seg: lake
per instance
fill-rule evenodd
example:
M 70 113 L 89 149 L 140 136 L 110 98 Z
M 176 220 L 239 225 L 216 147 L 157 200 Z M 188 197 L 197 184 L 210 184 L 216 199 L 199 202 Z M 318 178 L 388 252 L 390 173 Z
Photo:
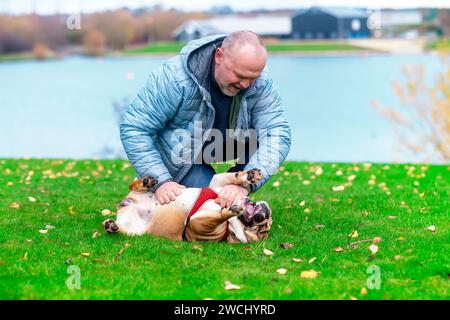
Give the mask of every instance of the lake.
M 34 157 L 57 158 L 111 158 L 124 157 L 118 133 L 118 120 L 113 105 L 133 96 L 146 81 L 147 75 L 165 61 L 166 57 L 94 58 L 70 57 L 65 59 L 39 62 L 31 61 L 0 63 L 0 158 Z M 371 101 L 377 101 L 384 105 L 400 105 L 392 90 L 392 81 L 402 79 L 402 65 L 424 64 L 430 75 L 439 69 L 439 58 L 433 55 L 355 55 L 318 57 L 270 56 L 268 65 L 275 84 L 279 88 L 292 129 L 292 146 L 288 159 L 293 160 L 335 162 L 354 162 L 359 161 L 382 162 L 408 162 L 421 160 L 399 149 L 392 126 L 371 107 Z

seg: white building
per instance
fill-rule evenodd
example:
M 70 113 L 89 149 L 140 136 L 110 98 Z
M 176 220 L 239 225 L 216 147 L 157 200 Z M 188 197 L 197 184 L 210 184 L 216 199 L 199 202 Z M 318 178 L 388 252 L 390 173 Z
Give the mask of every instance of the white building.
M 228 34 L 229 33 L 240 30 L 247 30 L 252 31 L 263 37 L 287 38 L 290 36 L 292 27 L 290 16 L 270 16 L 266 15 L 248 16 L 231 15 L 229 16 L 220 16 L 208 19 L 200 20 L 191 20 L 181 25 L 173 32 L 173 36 L 176 40 L 183 41 L 188 41 L 215 34 L 222 33 Z

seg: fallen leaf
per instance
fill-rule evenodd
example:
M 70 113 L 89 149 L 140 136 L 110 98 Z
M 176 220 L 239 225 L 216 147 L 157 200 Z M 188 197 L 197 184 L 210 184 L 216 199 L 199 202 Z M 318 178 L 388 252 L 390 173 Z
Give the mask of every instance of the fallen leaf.
M 293 258 L 292 260 L 297 263 L 303 262 L 302 261 L 302 259 L 297 258 Z
M 196 250 L 203 251 L 203 247 L 201 245 L 193 244 L 192 247 L 195 251 Z
M 44 230 L 39 230 L 39 233 L 44 234 L 45 234 L 49 231 L 46 229 Z
M 269 256 L 273 255 L 273 252 L 269 250 L 264 248 L 263 252 L 265 256 L 266 255 Z
M 349 235 L 350 238 L 355 238 L 359 236 L 357 235 L 359 235 L 357 230 L 355 230 L 350 234 Z
M 107 209 L 103 209 L 105 210 L 102 210 L 101 214 L 104 216 L 107 216 L 111 214 L 111 211 Z
M 15 184 L 13 182 L 9 182 L 8 181 L 7 186 L 12 186 Z
M 290 243 L 281 243 L 280 246 L 280 248 L 285 249 L 289 249 L 293 247 L 294 246 Z
M 308 180 L 304 180 L 303 183 L 305 185 L 309 185 L 310 183 L 310 181 Z
M 312 264 L 317 258 L 318 257 L 314 257 L 312 258 L 307 262 L 310 264 Z
M 311 211 L 311 209 L 307 208 L 305 208 L 304 211 L 304 213 L 310 213 Z
M 362 296 L 367 295 L 368 292 L 366 288 L 364 286 L 361 290 L 361 295 L 364 295 Z
M 356 297 L 352 296 L 350 296 L 350 300 L 358 300 Z
M 430 226 L 426 229 L 430 231 L 432 232 L 435 232 L 436 231 L 436 227 L 433 225 Z
M 403 241 L 406 239 L 404 237 L 400 237 L 396 240 Z
M 275 187 L 279 187 L 280 186 L 280 182 L 278 181 L 274 182 L 272 185 Z
M 341 185 L 337 186 L 335 186 L 331 189 L 335 192 L 341 191 L 345 190 L 345 186 Z
M 97 231 L 93 233 L 92 238 L 93 239 L 94 239 L 100 236 L 99 231 L 98 233 Z
M 68 209 L 70 214 L 73 215 L 75 214 L 73 210 L 74 208 L 74 206 L 72 205 L 68 207 L 70 208 Z
M 124 248 L 121 248 L 118 254 L 119 256 L 124 252 Z
M 376 181 L 374 180 L 369 180 L 368 184 L 371 185 L 375 185 Z
M 128 242 L 124 244 L 124 248 L 127 248 L 131 246 Z
M 317 277 L 319 273 L 319 272 L 316 271 L 312 269 L 311 269 L 307 271 L 302 271 L 300 275 L 301 278 L 304 279 L 312 279 Z
M 317 224 L 318 225 L 314 225 L 314 229 L 317 230 L 325 227 L 325 225 Z
M 349 181 L 353 181 L 356 177 L 356 175 L 349 175 L 351 176 L 347 177 L 348 182 Z
M 30 202 L 36 202 L 36 199 L 33 197 L 29 196 L 28 198 Z
M 388 216 L 388 219 L 396 219 L 399 217 L 395 216 Z
M 300 202 L 300 206 L 305 206 L 306 201 L 304 200 Z
M 282 275 L 286 274 L 287 272 L 287 270 L 283 268 L 279 268 L 281 269 L 277 269 L 276 272 Z
M 342 252 L 345 250 L 340 246 L 339 246 L 333 250 L 336 252 Z
M 393 258 L 396 260 L 400 260 L 401 258 L 401 256 L 399 255 L 397 255 Z
M 318 176 L 323 174 L 323 170 L 322 167 L 317 167 L 316 171 L 315 169 L 315 174 Z
M 371 250 L 372 255 L 374 255 L 378 252 L 378 248 L 379 249 L 377 245 L 373 244 L 372 243 L 369 247 L 370 252 Z
M 366 210 L 365 209 L 362 213 L 363 216 L 366 217 L 369 215 L 368 211 Z
M 17 202 L 13 202 L 12 204 L 11 202 L 10 208 L 16 209 L 20 208 L 20 204 Z
M 381 237 L 374 237 L 372 241 L 373 244 L 379 244 L 377 243 L 381 242 Z
M 337 176 L 339 176 L 343 175 L 343 171 L 342 170 L 338 170 L 336 173 Z
M 239 290 L 242 288 L 238 285 L 232 284 L 231 282 L 227 281 L 225 281 L 225 290 Z
M 46 229 L 48 230 L 55 229 L 55 227 L 51 225 L 46 225 L 45 228 Z
M 28 257 L 28 252 L 25 252 L 23 259 L 23 260 L 27 261 Z
M 90 253 L 82 252 L 84 253 L 80 253 L 80 255 L 87 257 L 91 256 L 91 254 Z

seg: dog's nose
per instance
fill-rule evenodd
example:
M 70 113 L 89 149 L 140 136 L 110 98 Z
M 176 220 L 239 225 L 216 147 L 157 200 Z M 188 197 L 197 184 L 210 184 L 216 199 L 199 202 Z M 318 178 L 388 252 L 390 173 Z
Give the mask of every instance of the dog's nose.
M 253 217 L 254 221 L 257 223 L 263 222 L 262 221 L 266 218 L 265 217 L 264 213 L 258 212 L 260 213 L 256 213 Z

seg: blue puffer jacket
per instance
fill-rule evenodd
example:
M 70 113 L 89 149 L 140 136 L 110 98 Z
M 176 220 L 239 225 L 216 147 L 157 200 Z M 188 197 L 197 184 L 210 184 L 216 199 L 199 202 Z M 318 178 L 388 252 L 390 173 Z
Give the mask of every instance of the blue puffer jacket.
M 192 41 L 186 45 L 178 56 L 174 57 L 150 74 L 147 83 L 138 93 L 128 108 L 120 125 L 120 135 L 126 153 L 138 176 L 152 176 L 160 182 L 153 189 L 169 179 L 179 183 L 191 167 L 194 161 L 202 150 L 206 130 L 212 127 L 215 113 L 207 87 L 212 54 L 224 39 L 225 35 L 218 35 Z M 258 141 L 258 149 L 244 169 L 258 168 L 262 171 L 263 179 L 253 188 L 254 192 L 275 173 L 288 154 L 291 142 L 291 131 L 285 116 L 278 90 L 274 86 L 265 69 L 260 77 L 248 88 L 243 92 L 239 111 L 236 121 L 236 133 L 233 137 L 239 141 L 248 141 L 249 129 L 255 129 Z

